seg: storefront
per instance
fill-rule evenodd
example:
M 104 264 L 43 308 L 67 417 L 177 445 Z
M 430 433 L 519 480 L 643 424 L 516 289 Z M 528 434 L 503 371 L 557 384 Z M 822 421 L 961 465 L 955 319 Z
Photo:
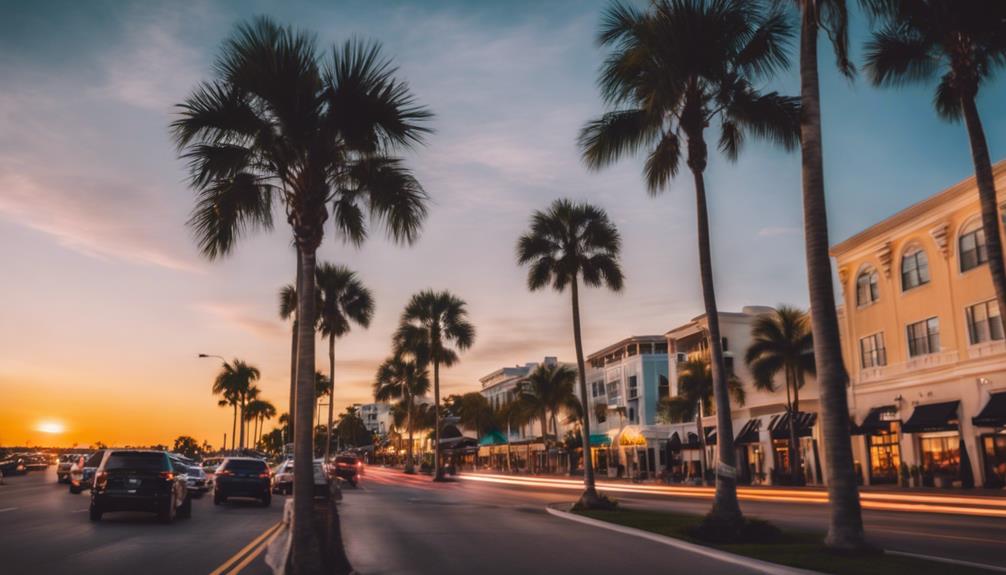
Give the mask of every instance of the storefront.
M 972 419 L 974 426 L 980 428 L 990 428 L 991 432 L 983 433 L 980 437 L 980 445 L 985 487 L 998 489 L 1006 487 L 1006 391 L 992 394 L 980 413 Z
M 793 483 L 792 466 L 792 458 L 790 454 L 790 414 L 789 412 L 773 416 L 769 424 L 769 431 L 772 442 L 773 458 L 772 483 L 776 485 L 787 485 Z M 796 412 L 793 422 L 800 452 L 801 471 L 805 482 L 809 484 L 817 483 L 821 477 L 820 465 L 817 456 L 816 441 L 813 437 L 813 429 L 817 421 L 817 414 L 812 412 Z
M 900 430 L 901 424 L 896 406 L 889 405 L 871 409 L 860 425 L 853 430 L 853 434 L 864 434 L 867 448 L 867 467 L 869 475 L 869 481 L 871 485 L 898 483 L 900 467 L 902 459 L 900 445 Z
M 959 401 L 946 402 L 916 406 L 911 416 L 902 427 L 903 432 L 913 434 L 918 450 L 923 486 L 947 487 L 962 479 L 961 470 L 961 450 L 962 444 L 959 431 Z
M 765 459 L 763 450 L 760 441 L 760 433 L 762 422 L 760 418 L 754 418 L 745 423 L 735 440 L 735 444 L 738 454 L 738 482 L 742 484 L 763 484 L 766 480 Z

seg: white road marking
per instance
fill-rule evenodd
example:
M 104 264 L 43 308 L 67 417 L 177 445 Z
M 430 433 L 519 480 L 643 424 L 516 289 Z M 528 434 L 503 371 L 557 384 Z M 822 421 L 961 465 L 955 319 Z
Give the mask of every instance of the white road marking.
M 18 507 L 9 507 L 7 508 L 0 508 L 0 513 L 5 512 L 12 511 L 18 509 Z

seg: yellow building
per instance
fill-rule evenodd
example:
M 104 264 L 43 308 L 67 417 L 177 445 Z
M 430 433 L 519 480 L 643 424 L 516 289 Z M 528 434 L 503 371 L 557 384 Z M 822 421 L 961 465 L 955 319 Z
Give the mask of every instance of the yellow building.
M 844 354 L 850 377 L 850 405 L 855 426 L 854 450 L 866 484 L 894 483 L 918 466 L 915 482 L 940 486 L 967 483 L 968 474 L 960 463 L 968 460 L 976 486 L 1002 487 L 1006 481 L 1006 348 L 1001 317 L 989 273 L 976 184 L 971 177 L 835 245 L 831 252 L 837 263 L 843 302 L 841 313 Z M 993 166 L 1001 211 L 1006 203 L 1006 160 Z

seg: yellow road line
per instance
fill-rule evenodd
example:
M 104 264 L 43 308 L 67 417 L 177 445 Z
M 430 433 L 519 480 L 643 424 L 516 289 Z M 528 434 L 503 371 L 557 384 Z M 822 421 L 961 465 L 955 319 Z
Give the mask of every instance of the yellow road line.
M 250 553 L 227 574 L 230 575 L 236 575 L 241 572 L 244 568 L 262 553 L 269 545 L 274 540 L 279 536 L 280 530 L 277 529 L 263 542 L 254 550 Z
M 276 531 L 282 524 L 278 522 L 266 530 L 225 562 L 225 563 L 210 573 L 210 575 L 220 575 L 241 559 L 244 555 L 257 545 Z

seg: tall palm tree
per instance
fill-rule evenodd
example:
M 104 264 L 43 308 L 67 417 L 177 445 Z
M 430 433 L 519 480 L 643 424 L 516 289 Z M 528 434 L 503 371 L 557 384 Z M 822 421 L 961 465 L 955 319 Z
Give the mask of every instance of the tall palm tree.
M 382 225 L 395 242 L 414 243 L 425 218 L 427 197 L 417 180 L 394 153 L 423 142 L 431 112 L 416 104 L 408 86 L 395 78 L 398 69 L 382 56 L 379 44 L 354 40 L 321 52 L 312 34 L 279 25 L 265 16 L 240 25 L 223 45 L 213 69 L 216 77 L 199 85 L 179 109 L 179 117 L 172 125 L 175 142 L 182 156 L 188 160 L 197 202 L 190 221 L 203 255 L 213 259 L 227 255 L 247 232 L 272 226 L 273 204 L 279 199 L 298 251 L 298 293 L 314 293 L 316 252 L 323 239 L 329 217 L 338 236 L 357 247 L 368 237 L 368 221 Z M 293 559 L 294 572 L 305 569 L 311 539 L 313 430 L 309 422 L 312 418 L 316 311 L 314 297 L 298 299 L 298 359 L 296 400 Z
M 701 480 L 705 483 L 708 466 L 706 460 L 706 436 L 703 427 L 703 417 L 714 411 L 718 406 L 714 404 L 715 388 L 711 362 L 708 353 L 689 359 L 678 366 L 678 394 L 672 397 L 662 399 L 658 405 L 658 417 L 667 422 L 675 422 L 694 421 L 701 448 Z M 728 392 L 736 404 L 743 405 L 745 401 L 745 392 L 741 381 L 731 374 L 727 379 Z M 717 444 L 721 443 L 724 433 L 717 427 Z
M 247 407 L 251 402 L 256 400 L 262 391 L 256 386 L 252 385 L 243 391 L 241 399 L 241 422 L 242 426 L 241 431 L 240 447 L 243 449 L 249 446 L 249 442 L 245 440 L 250 436 L 250 429 L 247 428 L 251 425 L 251 419 L 247 417 Z
M 752 324 L 752 341 L 745 354 L 745 361 L 754 379 L 753 383 L 755 388 L 773 393 L 776 391 L 775 378 L 780 371 L 784 374 L 789 422 L 789 446 L 792 478 L 794 485 L 802 485 L 804 479 L 801 463 L 801 455 L 797 438 L 796 415 L 799 411 L 799 392 L 806 382 L 805 376 L 815 374 L 813 347 L 813 338 L 806 312 L 790 306 L 781 306 L 772 313 L 758 316 Z
M 605 287 L 617 293 L 622 289 L 624 278 L 619 262 L 621 240 L 618 232 L 604 210 L 586 203 L 576 203 L 562 198 L 554 201 L 546 211 L 537 211 L 532 215 L 530 231 L 519 238 L 517 246 L 517 259 L 519 264 L 529 266 L 527 283 L 531 292 L 550 287 L 561 293 L 568 287 L 571 295 L 573 330 L 579 380 L 579 392 L 581 403 L 587 406 L 586 375 L 580 319 L 579 286 L 581 279 L 587 287 Z M 596 491 L 593 465 L 589 450 L 590 440 L 590 425 L 586 417 L 582 428 L 584 451 L 584 491 L 579 500 L 580 505 L 586 508 L 605 506 Z
M 777 0 L 778 3 L 793 3 L 800 15 L 800 56 L 801 104 L 800 129 L 805 248 L 816 371 L 820 394 L 822 429 L 826 446 L 827 480 L 831 512 L 826 544 L 834 549 L 852 550 L 866 548 L 850 437 L 847 394 L 848 376 L 843 362 L 832 275 L 824 179 L 823 149 L 818 58 L 818 37 L 822 28 L 831 42 L 839 71 L 851 79 L 856 71 L 848 56 L 848 8 L 845 0 Z
M 558 412 L 564 409 L 573 411 L 579 407 L 574 386 L 577 378 L 577 373 L 564 365 L 553 365 L 541 364 L 518 383 L 517 394 L 517 401 L 524 403 L 528 410 L 539 415 L 543 441 L 548 447 L 558 443 Z M 551 423 L 552 435 L 549 439 L 549 429 Z
M 512 454 L 510 440 L 512 433 L 513 427 L 521 427 L 527 424 L 535 415 L 533 411 L 529 409 L 526 403 L 520 401 L 518 397 L 508 398 L 500 404 L 495 411 L 494 420 L 498 422 L 501 427 L 505 427 L 506 431 L 507 451 L 507 467 L 508 471 L 512 471 Z
M 459 361 L 458 352 L 466 350 L 474 344 L 475 328 L 467 319 L 466 303 L 447 291 L 424 290 L 412 296 L 401 316 L 400 325 L 395 335 L 396 354 L 412 354 L 412 359 L 422 364 L 429 363 L 433 365 L 433 378 L 435 425 L 434 430 L 435 447 L 434 462 L 435 472 L 434 481 L 444 480 L 440 456 L 440 366 L 450 367 Z
M 719 320 L 715 294 L 704 174 L 707 164 L 706 128 L 716 122 L 719 128 L 719 148 L 731 161 L 737 158 L 745 138 L 754 135 L 792 150 L 798 143 L 799 106 L 796 99 L 757 90 L 754 84 L 789 65 L 785 47 L 792 34 L 782 12 L 764 12 L 760 3 L 743 0 L 654 0 L 646 11 L 615 3 L 607 12 L 598 41 L 613 50 L 603 65 L 599 83 L 604 99 L 613 110 L 584 126 L 579 139 L 584 158 L 590 168 L 599 169 L 642 148 L 651 148 L 644 170 L 649 192 L 655 195 L 665 188 L 677 173 L 683 152 L 695 185 L 700 274 L 706 315 L 719 426 L 718 458 L 726 473 L 717 473 L 717 487 L 711 517 L 737 526 L 743 520 L 736 494 L 736 463 Z
M 896 2 L 889 0 L 865 0 L 872 12 L 883 24 L 866 47 L 866 69 L 872 84 L 880 86 L 898 86 L 911 83 L 928 83 L 940 76 L 933 103 L 939 116 L 947 121 L 958 122 L 963 119 L 968 134 L 978 190 L 989 268 L 1000 309 L 1006 309 L 1006 276 L 995 186 L 988 145 L 976 101 L 981 88 L 992 80 L 997 72 L 1006 66 L 1006 4 L 1000 0 L 908 0 Z
M 215 384 L 214 389 L 214 394 L 222 395 L 222 398 L 218 400 L 218 407 L 226 407 L 230 406 L 233 410 L 232 421 L 231 446 L 231 450 L 235 449 L 236 440 L 237 418 L 237 394 L 228 389 L 223 389 L 218 392 Z M 227 446 L 225 442 L 221 449 L 226 450 Z
M 424 396 L 429 392 L 430 382 L 427 367 L 414 360 L 407 360 L 400 355 L 396 355 L 386 360 L 378 369 L 374 384 L 374 394 L 375 400 L 384 402 L 399 398 L 404 404 L 405 421 L 396 423 L 399 427 L 404 422 L 408 429 L 408 436 L 407 457 L 405 467 L 405 473 L 414 474 L 414 430 L 415 398 Z
M 366 288 L 353 271 L 344 266 L 323 263 L 317 267 L 317 285 L 321 300 L 318 317 L 319 321 L 318 329 L 322 336 L 328 338 L 328 351 L 330 368 L 329 381 L 332 387 L 329 393 L 330 398 L 334 396 L 334 370 L 335 358 L 334 351 L 335 339 L 349 333 L 352 322 L 364 328 L 369 327 L 374 313 L 374 301 L 370 290 Z M 330 458 L 331 435 L 334 413 L 334 402 L 329 400 L 328 418 L 324 456 L 326 461 Z
M 276 410 L 272 403 L 266 400 L 258 399 L 253 399 L 246 404 L 245 413 L 245 419 L 251 422 L 253 426 L 251 436 L 252 438 L 251 445 L 258 445 L 261 436 L 262 426 L 266 420 L 270 419 L 276 415 Z
M 215 395 L 221 395 L 234 409 L 234 423 L 232 431 L 232 446 L 233 448 L 234 436 L 238 432 L 236 428 L 240 418 L 240 439 L 237 447 L 243 449 L 245 445 L 244 409 L 249 397 L 249 393 L 256 393 L 258 389 L 253 386 L 253 382 L 257 381 L 261 375 L 259 369 L 239 359 L 235 359 L 230 362 L 224 362 L 220 371 L 214 381 L 212 390 Z
M 279 296 L 279 315 L 283 321 L 293 318 L 291 336 L 291 353 L 290 382 L 288 412 L 290 414 L 295 413 L 295 401 L 297 366 L 297 342 L 299 327 L 299 323 L 296 316 L 297 304 L 297 293 L 295 285 L 287 284 L 280 289 Z M 298 271 L 300 267 L 298 264 Z

